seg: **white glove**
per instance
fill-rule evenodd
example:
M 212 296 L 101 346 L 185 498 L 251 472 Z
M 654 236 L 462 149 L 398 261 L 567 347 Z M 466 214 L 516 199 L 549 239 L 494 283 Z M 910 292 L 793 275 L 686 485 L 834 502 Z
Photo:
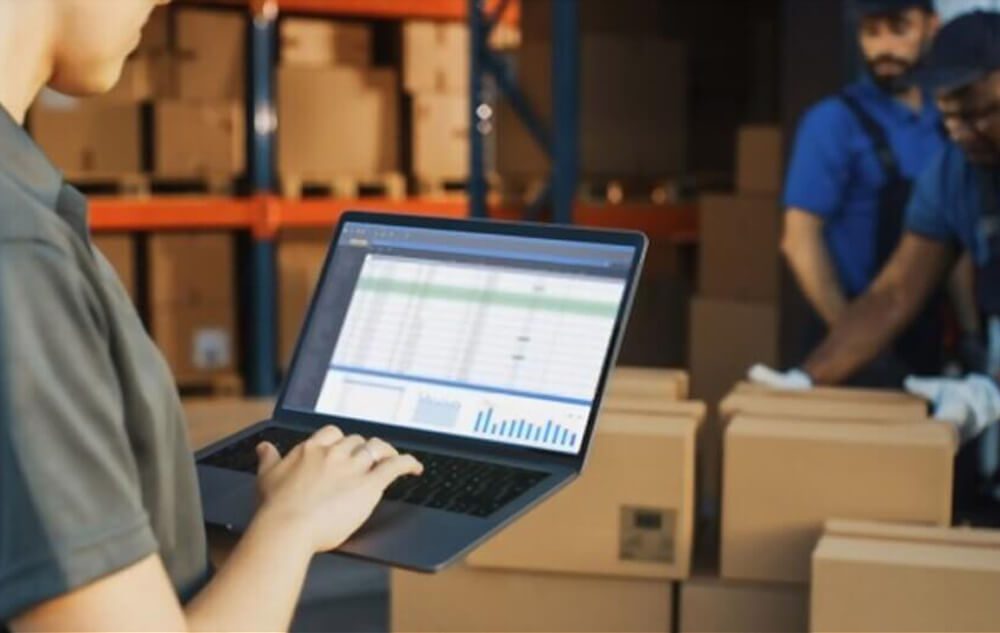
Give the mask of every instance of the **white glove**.
M 748 373 L 750 381 L 773 389 L 795 391 L 805 391 L 813 388 L 813 383 L 809 375 L 798 369 L 793 369 L 786 372 L 780 372 L 761 364 L 755 364 Z
M 954 424 L 958 428 L 963 440 L 973 439 L 990 425 L 1000 420 L 1000 390 L 994 380 L 982 374 L 970 374 L 964 379 L 926 378 L 908 377 L 904 385 L 907 391 L 928 401 L 934 406 L 934 418 Z

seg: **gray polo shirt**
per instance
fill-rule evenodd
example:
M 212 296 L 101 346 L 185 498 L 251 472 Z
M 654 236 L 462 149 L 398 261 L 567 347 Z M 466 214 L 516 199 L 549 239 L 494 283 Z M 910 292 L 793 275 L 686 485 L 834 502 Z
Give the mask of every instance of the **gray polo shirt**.
M 181 405 L 168 366 L 148 336 L 115 272 L 89 240 L 86 200 L 67 184 L 19 125 L 0 106 L 0 329 L 0 375 L 6 379 L 4 411 L 0 411 L 0 624 L 27 609 L 158 552 L 182 601 L 201 588 L 208 575 L 207 548 L 193 458 L 187 440 Z

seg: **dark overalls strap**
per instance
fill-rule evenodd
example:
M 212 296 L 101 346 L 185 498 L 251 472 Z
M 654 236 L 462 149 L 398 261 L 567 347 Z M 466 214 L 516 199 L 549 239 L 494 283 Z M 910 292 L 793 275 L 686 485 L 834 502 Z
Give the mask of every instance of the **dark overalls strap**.
M 977 266 L 978 273 L 976 286 L 977 298 L 981 311 L 990 316 L 1000 316 L 1000 171 L 992 167 L 986 167 L 979 170 L 981 194 L 983 209 L 976 229 L 987 248 L 985 262 Z
M 879 213 L 876 237 L 876 260 L 878 269 L 882 268 L 895 250 L 903 231 L 905 211 L 912 188 L 912 182 L 903 176 L 898 160 L 893 150 L 887 133 L 884 128 L 860 103 L 855 97 L 845 92 L 840 94 L 840 99 L 852 113 L 875 149 L 876 155 L 887 179 L 879 197 Z

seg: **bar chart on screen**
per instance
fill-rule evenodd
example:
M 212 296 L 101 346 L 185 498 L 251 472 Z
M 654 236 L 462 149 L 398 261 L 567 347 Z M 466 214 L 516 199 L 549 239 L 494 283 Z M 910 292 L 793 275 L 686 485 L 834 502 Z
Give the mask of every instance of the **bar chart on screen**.
M 473 429 L 476 434 L 494 438 L 521 440 L 540 446 L 559 448 L 576 447 L 578 439 L 578 432 L 572 431 L 568 428 L 549 420 L 543 424 L 531 422 L 524 419 L 513 419 L 499 420 L 494 418 L 494 409 L 479 410 Z

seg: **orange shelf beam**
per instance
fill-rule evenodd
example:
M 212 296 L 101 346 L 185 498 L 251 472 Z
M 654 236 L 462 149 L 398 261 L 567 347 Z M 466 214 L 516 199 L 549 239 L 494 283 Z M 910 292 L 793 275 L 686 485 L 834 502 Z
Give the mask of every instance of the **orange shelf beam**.
M 283 228 L 317 228 L 334 226 L 346 211 L 357 210 L 450 218 L 468 218 L 468 202 L 463 198 L 410 198 L 398 200 L 378 198 L 289 200 L 271 196 L 254 198 L 194 198 L 172 197 L 134 198 L 96 198 L 91 201 L 91 228 L 96 231 L 219 230 L 249 230 L 258 238 L 271 239 Z M 697 206 L 693 205 L 595 205 L 579 204 L 575 211 L 575 224 L 591 227 L 642 231 L 652 238 L 682 243 L 697 241 L 698 231 Z M 495 219 L 517 220 L 522 216 L 517 208 L 493 207 L 490 215 Z
M 167 230 L 215 229 L 243 230 L 251 228 L 255 219 L 254 200 L 225 197 L 206 197 L 188 198 L 154 197 L 150 198 L 92 198 L 90 208 L 90 224 L 94 231 L 144 231 Z
M 467 16 L 467 0 L 276 0 L 279 12 L 296 12 L 335 16 L 386 19 L 464 20 Z M 266 0 L 183 0 L 183 4 L 193 5 L 240 6 L 251 7 L 262 6 Z M 503 17 L 503 21 L 508 24 L 518 24 L 520 20 L 520 0 L 512 0 Z M 486 3 L 488 10 L 493 11 L 498 0 L 492 0 Z

